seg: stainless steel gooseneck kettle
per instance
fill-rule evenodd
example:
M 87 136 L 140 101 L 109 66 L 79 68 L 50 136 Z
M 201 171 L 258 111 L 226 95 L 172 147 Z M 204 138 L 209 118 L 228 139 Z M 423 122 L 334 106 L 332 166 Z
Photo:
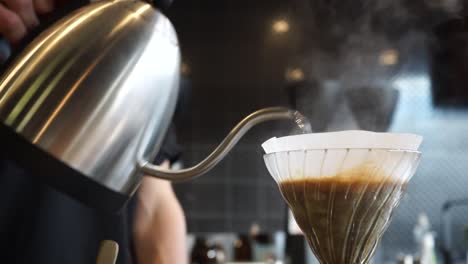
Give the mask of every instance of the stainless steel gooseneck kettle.
M 3 152 L 54 187 L 91 206 L 113 211 L 118 210 L 134 192 L 144 174 L 171 180 L 185 180 L 201 175 L 215 165 L 250 127 L 260 122 L 273 119 L 297 119 L 297 112 L 282 108 L 267 108 L 252 114 L 241 122 L 209 157 L 194 167 L 179 171 L 162 170 L 149 162 L 157 152 L 173 113 L 179 86 L 180 51 L 175 31 L 167 18 L 148 3 L 134 0 L 104 0 L 82 7 L 59 21 L 38 36 L 9 67 L 0 80 L 0 138 Z

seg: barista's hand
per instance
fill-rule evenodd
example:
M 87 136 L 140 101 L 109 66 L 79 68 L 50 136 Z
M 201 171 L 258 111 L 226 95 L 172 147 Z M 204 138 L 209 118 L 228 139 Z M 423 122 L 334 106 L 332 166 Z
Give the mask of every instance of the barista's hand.
M 21 40 L 27 33 L 30 30 L 39 24 L 39 16 L 51 12 L 53 9 L 55 4 L 55 0 L 0 0 L 0 35 L 6 38 L 10 43 L 15 43 Z

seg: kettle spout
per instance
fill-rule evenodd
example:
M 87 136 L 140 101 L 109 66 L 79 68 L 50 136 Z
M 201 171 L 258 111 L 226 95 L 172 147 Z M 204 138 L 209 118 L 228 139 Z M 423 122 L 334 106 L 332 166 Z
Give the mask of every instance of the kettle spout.
M 178 170 L 170 170 L 159 167 L 146 161 L 140 162 L 141 171 L 146 175 L 175 182 L 188 180 L 196 178 L 206 173 L 219 163 L 248 131 L 254 126 L 266 121 L 284 119 L 290 119 L 294 121 L 301 130 L 305 133 L 311 132 L 311 127 L 309 121 L 297 111 L 281 107 L 272 107 L 270 108 L 265 108 L 257 111 L 244 118 L 240 123 L 236 125 L 219 145 L 210 155 L 198 164 L 190 168 Z

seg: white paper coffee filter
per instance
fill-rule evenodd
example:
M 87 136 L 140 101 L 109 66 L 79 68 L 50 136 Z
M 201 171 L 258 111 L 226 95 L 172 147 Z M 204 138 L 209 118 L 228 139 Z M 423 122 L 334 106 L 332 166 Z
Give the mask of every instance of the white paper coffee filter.
M 262 144 L 262 146 L 266 154 L 274 152 L 316 149 L 354 149 L 358 148 L 373 149 L 389 149 L 412 150 L 417 150 L 422 142 L 422 136 L 412 134 L 380 133 L 365 131 L 347 131 L 324 133 L 316 133 L 283 137 L 279 138 L 274 137 Z
M 414 152 L 418 149 L 422 141 L 422 137 L 418 135 L 408 134 L 379 133 L 364 131 L 344 131 L 338 132 L 309 134 L 270 139 L 262 145 L 266 153 L 265 159 L 268 169 L 276 181 L 280 181 L 293 178 L 310 177 L 327 177 L 336 175 L 341 172 L 367 166 L 371 169 L 375 168 L 379 173 L 404 180 L 408 180 L 419 158 Z

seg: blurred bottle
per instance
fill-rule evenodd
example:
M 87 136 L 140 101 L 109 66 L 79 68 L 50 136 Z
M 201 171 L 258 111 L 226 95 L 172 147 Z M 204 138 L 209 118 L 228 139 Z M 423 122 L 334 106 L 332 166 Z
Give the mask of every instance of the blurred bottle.
M 203 237 L 197 237 L 191 253 L 191 264 L 217 264 L 216 261 L 216 254 L 215 250 L 210 248 L 207 243 L 206 239 Z
M 430 227 L 431 229 L 429 218 L 426 214 L 422 213 L 420 214 L 419 214 L 417 222 L 413 230 L 414 240 L 418 247 L 417 250 L 421 250 L 421 246 L 423 241 L 424 235 L 429 232 L 430 232 Z
M 422 260 L 423 247 L 424 237 L 426 233 L 430 232 L 430 224 L 429 219 L 427 215 L 423 213 L 420 213 L 417 220 L 416 224 L 413 229 L 413 233 L 415 245 L 415 263 L 420 264 Z
M 253 260 L 252 251 L 252 247 L 250 239 L 247 235 L 239 235 L 239 238 L 235 241 L 234 246 L 234 261 L 251 261 Z
M 399 264 L 415 264 L 415 263 L 412 256 L 410 255 L 401 255 L 403 256 L 399 256 L 397 262 Z
M 216 244 L 212 246 L 208 252 L 208 257 L 213 257 L 214 255 L 214 263 L 219 264 L 224 264 L 226 261 L 226 253 L 223 247 L 219 244 Z
M 435 235 L 431 230 L 431 226 L 429 221 L 429 217 L 425 214 L 421 213 L 418 217 L 417 223 L 413 230 L 414 237 L 417 247 L 417 257 L 415 263 L 420 264 L 436 264 L 437 260 L 435 248 Z
M 250 234 L 252 238 L 252 245 L 253 261 L 270 263 L 274 263 L 276 261 L 275 248 L 275 244 L 272 235 L 263 231 L 259 224 L 253 223 L 250 230 Z
M 269 234 L 258 234 L 253 237 L 254 245 L 253 256 L 253 260 L 256 261 L 262 262 L 266 262 L 270 263 L 276 261 L 275 251 L 275 247 L 274 242 L 271 235 Z
M 433 233 L 429 232 L 427 232 L 423 237 L 421 253 L 421 264 L 437 264 L 437 260 L 435 252 L 435 241 Z

